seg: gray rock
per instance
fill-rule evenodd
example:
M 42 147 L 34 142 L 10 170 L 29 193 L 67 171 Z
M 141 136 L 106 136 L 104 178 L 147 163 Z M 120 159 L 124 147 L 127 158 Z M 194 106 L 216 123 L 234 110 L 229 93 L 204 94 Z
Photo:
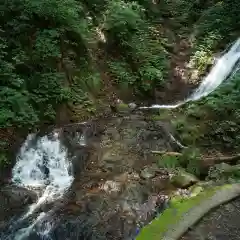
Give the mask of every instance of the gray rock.
M 216 169 L 222 172 L 228 172 L 232 170 L 232 166 L 226 163 L 221 163 L 216 165 L 215 164 L 215 169 Z
M 137 106 L 137 104 L 133 103 L 129 103 L 128 106 L 130 109 L 135 109 Z
M 17 213 L 22 212 L 23 212 L 26 206 L 36 201 L 37 197 L 36 193 L 30 190 L 26 189 L 25 188 L 12 185 L 7 185 L 9 186 L 4 186 L 0 191 L 0 221 L 2 221 L 12 216 Z
M 178 175 L 173 176 L 171 180 L 171 183 L 177 187 L 184 188 L 192 185 L 198 182 L 199 181 L 197 177 L 192 174 L 188 173 L 183 170 L 181 170 L 176 174 Z
M 141 171 L 141 172 L 140 176 L 145 179 L 150 179 L 154 177 L 155 177 L 156 173 L 157 172 L 153 169 L 155 168 L 147 167 L 145 168 Z

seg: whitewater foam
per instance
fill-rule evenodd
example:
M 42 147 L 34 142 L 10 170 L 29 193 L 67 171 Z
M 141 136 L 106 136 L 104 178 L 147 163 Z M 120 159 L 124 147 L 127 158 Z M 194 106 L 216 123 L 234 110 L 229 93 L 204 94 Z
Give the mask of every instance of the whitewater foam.
M 27 138 L 24 144 L 23 144 L 17 157 L 17 161 L 12 171 L 12 181 L 17 185 L 36 191 L 38 198 L 37 202 L 31 205 L 26 213 L 22 217 L 18 219 L 17 223 L 23 221 L 35 212 L 41 206 L 46 203 L 52 202 L 61 197 L 70 186 L 72 184 L 73 178 L 68 171 L 71 163 L 68 159 L 67 149 L 62 145 L 59 139 L 59 133 L 56 131 L 49 136 L 38 137 L 34 134 L 30 134 Z M 46 213 L 41 212 L 30 225 L 24 228 L 18 230 L 16 234 L 14 234 L 14 239 L 19 240 L 25 238 L 31 231 L 33 227 L 41 221 L 46 215 Z M 43 228 L 42 233 L 38 233 L 43 235 L 47 232 L 47 229 Z

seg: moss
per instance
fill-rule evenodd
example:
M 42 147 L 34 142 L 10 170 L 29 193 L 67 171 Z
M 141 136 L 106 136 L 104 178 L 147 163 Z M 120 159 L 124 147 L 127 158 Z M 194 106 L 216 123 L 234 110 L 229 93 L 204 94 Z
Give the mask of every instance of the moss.
M 129 104 L 121 103 L 119 104 L 117 104 L 116 107 L 118 112 L 126 113 L 130 111 L 130 109 L 128 105 Z
M 184 117 L 184 113 L 180 108 L 178 109 L 160 109 L 159 108 L 158 113 L 154 114 L 151 115 L 151 120 L 156 121 L 170 121 L 170 122 L 175 120 L 175 121 L 180 118 L 182 119 Z
M 176 224 L 181 220 L 182 216 L 195 206 L 199 205 L 202 201 L 213 196 L 216 192 L 218 190 L 229 186 L 227 185 L 220 187 L 214 187 L 204 191 L 195 196 L 188 199 L 184 199 L 178 196 L 173 198 L 170 203 L 170 207 L 163 212 L 160 216 L 153 220 L 150 224 L 146 226 L 141 230 L 139 235 L 137 236 L 136 240 L 159 240 L 163 238 L 165 234 L 172 225 Z
M 128 105 L 129 104 L 121 103 L 117 105 L 117 108 L 122 109 L 129 109 Z
M 160 109 L 158 114 L 151 115 L 153 116 L 151 117 L 153 121 L 168 120 L 172 119 L 173 118 L 173 114 L 171 110 L 167 109 Z
M 162 116 L 160 115 L 152 115 L 151 119 L 154 121 L 162 120 Z
M 198 195 L 205 190 L 204 189 L 202 186 L 193 185 L 195 186 L 191 186 L 189 189 L 191 193 L 192 198 L 193 197 Z
M 179 156 L 172 156 L 166 155 L 162 155 L 158 161 L 157 163 L 159 167 L 167 168 L 169 169 L 181 167 L 181 164 L 179 160 Z

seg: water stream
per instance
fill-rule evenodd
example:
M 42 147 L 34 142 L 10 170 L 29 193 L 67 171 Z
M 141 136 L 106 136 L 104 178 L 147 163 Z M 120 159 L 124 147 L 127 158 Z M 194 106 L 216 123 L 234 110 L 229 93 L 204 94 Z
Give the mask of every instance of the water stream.
M 240 38 L 234 42 L 228 51 L 225 50 L 220 58 L 216 60 L 216 61 L 209 73 L 203 80 L 202 82 L 196 90 L 187 98 L 185 100 L 175 104 L 171 105 L 160 105 L 156 104 L 149 107 L 140 107 L 140 109 L 154 108 L 161 109 L 169 109 L 176 108 L 188 102 L 192 101 L 196 101 L 210 94 L 211 93 L 221 85 L 224 81 L 237 72 L 239 65 L 238 63 L 240 58 Z
M 47 136 L 38 137 L 34 134 L 30 134 L 27 138 L 24 144 L 23 144 L 17 157 L 17 161 L 12 171 L 12 182 L 17 185 L 31 190 L 36 192 L 38 196 L 37 202 L 29 206 L 27 211 L 16 221 L 12 222 L 10 228 L 10 234 L 8 231 L 7 236 L 3 236 L 1 239 L 17 240 L 28 239 L 28 236 L 35 226 L 44 221 L 48 214 L 39 209 L 45 204 L 49 204 L 62 197 L 65 192 L 72 184 L 73 178 L 70 173 L 70 162 L 67 155 L 67 150 L 61 143 L 59 137 L 59 133 L 56 131 Z M 42 233 L 41 230 L 38 234 L 46 235 L 46 228 L 44 228 Z

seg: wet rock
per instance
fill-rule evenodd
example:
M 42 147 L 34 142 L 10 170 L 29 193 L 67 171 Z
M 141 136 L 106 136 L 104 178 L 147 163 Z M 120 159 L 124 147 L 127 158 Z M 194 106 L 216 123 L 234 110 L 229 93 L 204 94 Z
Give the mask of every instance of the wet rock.
M 216 169 L 222 172 L 228 172 L 232 170 L 232 166 L 226 163 L 221 163 L 216 165 L 215 164 L 215 169 Z
M 125 172 L 125 173 L 118 175 L 114 177 L 114 180 L 121 183 L 127 182 L 127 181 L 130 176 L 129 177 L 128 173 Z
M 155 217 L 157 212 L 161 211 L 165 202 L 163 195 L 169 183 L 169 174 L 155 164 L 155 157 L 150 150 L 167 150 L 172 151 L 171 147 L 166 141 L 166 133 L 144 118 L 146 116 L 138 115 L 135 111 L 135 114 L 121 114 L 125 117 L 116 117 L 106 120 L 105 129 L 99 140 L 99 147 L 97 146 L 95 151 L 90 152 L 89 161 L 83 173 L 82 177 L 74 181 L 72 188 L 75 194 L 72 199 L 74 206 L 71 204 L 67 209 L 68 214 L 63 216 L 63 220 L 61 224 L 55 224 L 49 236 L 54 236 L 56 233 L 64 239 L 107 239 L 111 240 L 134 239 L 136 227 L 139 225 L 145 225 Z M 117 106 L 121 111 L 131 112 L 131 107 L 118 102 Z M 57 214 L 57 219 L 60 219 L 61 214 Z M 71 215 L 72 219 L 68 219 Z
M 142 202 L 143 200 L 143 196 L 145 191 L 144 186 L 143 186 L 137 182 L 129 182 L 125 187 L 124 191 L 122 192 L 121 199 L 125 199 L 123 200 L 130 202 L 134 205 L 135 203 Z
M 76 179 L 80 177 L 83 170 L 88 159 L 90 153 L 89 149 L 85 147 L 82 147 L 78 149 L 75 149 L 75 154 L 73 158 L 72 156 L 72 169 L 70 170 Z
M 177 201 L 182 198 L 189 198 L 191 193 L 190 192 L 188 189 L 178 189 L 172 193 L 171 200 L 172 202 Z
M 150 184 L 149 182 L 150 186 L 149 187 L 155 191 L 153 192 L 159 192 L 165 189 L 169 189 L 173 188 L 170 183 L 169 176 L 165 175 L 157 175 L 156 177 L 152 178 Z
M 161 171 L 161 169 L 155 164 L 150 165 L 152 166 L 146 167 L 141 171 L 141 172 L 140 176 L 145 179 L 149 179 L 155 177 L 157 173 L 160 173 Z
M 137 107 L 137 104 L 133 103 L 130 103 L 129 102 L 128 107 L 133 110 L 134 109 Z
M 154 177 L 155 177 L 156 171 L 155 173 L 154 169 L 150 168 L 144 168 L 141 172 L 140 176 L 145 179 L 150 179 Z
M 140 180 L 140 177 L 138 173 L 134 172 L 132 172 L 132 173 L 128 175 L 128 178 L 132 180 L 136 180 L 136 181 Z
M 178 175 L 173 176 L 171 180 L 171 183 L 177 187 L 184 188 L 188 187 L 198 182 L 199 181 L 196 176 L 195 176 L 192 174 L 188 173 L 183 170 L 181 170 L 176 174 Z
M 4 186 L 0 191 L 0 221 L 6 220 L 7 219 L 16 214 L 23 212 L 26 206 L 36 201 L 37 197 L 36 193 L 30 190 L 20 187 L 12 185 L 7 185 L 9 186 Z
M 115 193 L 120 192 L 121 188 L 121 184 L 118 182 L 110 180 L 107 180 L 100 188 L 106 192 L 110 194 L 113 193 Z

